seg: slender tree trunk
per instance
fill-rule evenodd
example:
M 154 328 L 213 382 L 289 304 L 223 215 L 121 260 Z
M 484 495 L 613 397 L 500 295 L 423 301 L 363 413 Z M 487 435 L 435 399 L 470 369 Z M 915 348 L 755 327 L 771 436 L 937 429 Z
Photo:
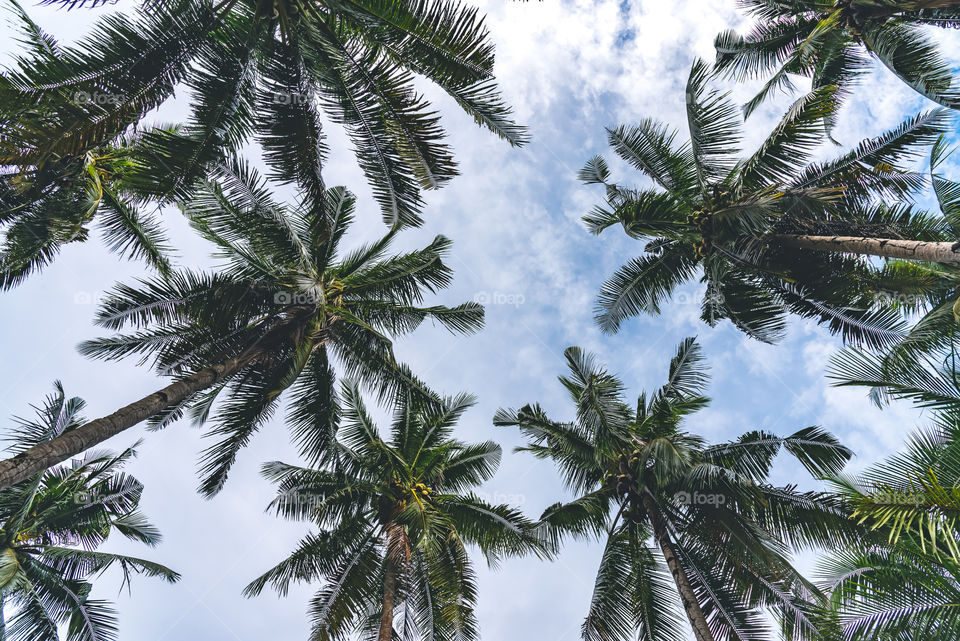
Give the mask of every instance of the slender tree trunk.
M 397 589 L 397 565 L 391 549 L 393 536 L 388 536 L 387 551 L 385 556 L 382 611 L 378 641 L 392 641 L 394 609 Z
M 263 348 L 252 350 L 213 366 L 201 370 L 158 391 L 121 408 L 112 414 L 89 422 L 71 431 L 32 447 L 18 455 L 0 462 L 0 489 L 23 481 L 53 465 L 60 463 L 183 401 L 193 394 L 205 390 L 221 380 L 236 373 L 263 353 Z
M 383 606 L 378 641 L 391 641 L 393 629 L 394 605 L 396 590 L 396 569 L 393 561 L 387 560 L 385 567 L 385 571 L 383 591 Z
M 675 582 L 684 609 L 692 628 L 697 641 L 715 641 L 689 579 L 677 557 L 665 523 L 653 498 L 648 492 L 644 491 L 642 497 L 645 509 L 650 518 L 656 540 L 663 554 L 669 570 Z
M 826 252 L 855 254 L 950 264 L 960 264 L 960 242 L 931 242 L 895 239 L 843 236 L 791 235 L 783 234 L 772 237 L 777 241 L 787 246 Z

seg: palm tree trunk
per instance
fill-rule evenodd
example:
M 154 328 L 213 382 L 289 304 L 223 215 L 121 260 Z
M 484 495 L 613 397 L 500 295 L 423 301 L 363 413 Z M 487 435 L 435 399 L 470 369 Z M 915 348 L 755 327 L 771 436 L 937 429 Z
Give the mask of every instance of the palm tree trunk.
M 89 422 L 55 438 L 32 447 L 14 457 L 0 461 L 0 490 L 23 481 L 53 465 L 60 463 L 126 430 L 166 409 L 177 405 L 196 393 L 205 390 L 221 380 L 234 374 L 263 354 L 264 348 L 260 347 L 199 371 L 158 391 L 123 407 L 109 415 Z
M 843 236 L 792 235 L 782 234 L 773 236 L 774 240 L 786 246 L 826 252 L 856 254 L 949 264 L 960 264 L 960 242 L 932 242 L 896 239 Z
M 644 507 L 650 518 L 654 532 L 654 536 L 662 552 L 670 572 L 673 577 L 685 611 L 697 641 L 715 641 L 689 579 L 683 567 L 679 562 L 671 540 L 658 506 L 649 492 L 644 491 L 642 497 Z
M 388 542 L 388 551 L 385 557 L 382 612 L 379 632 L 378 641 L 391 641 L 392 637 L 393 629 L 394 608 L 396 593 L 396 564 L 392 558 L 389 549 L 390 546 Z

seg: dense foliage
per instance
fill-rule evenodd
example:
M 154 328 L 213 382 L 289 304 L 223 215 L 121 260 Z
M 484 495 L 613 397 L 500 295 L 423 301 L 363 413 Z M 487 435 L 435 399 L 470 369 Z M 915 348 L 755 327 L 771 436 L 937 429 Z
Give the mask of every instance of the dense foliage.
M 278 484 L 278 496 L 271 505 L 281 517 L 313 521 L 321 530 L 306 537 L 289 557 L 246 587 L 247 595 L 259 594 L 268 583 L 284 594 L 292 581 L 325 582 L 309 607 L 313 638 L 319 641 L 349 639 L 358 633 L 364 638 L 470 640 L 480 638 L 475 615 L 477 585 L 467 546 L 477 546 L 491 564 L 507 555 L 548 552 L 535 526 L 509 505 L 492 505 L 471 491 L 491 477 L 499 465 L 501 449 L 494 441 L 469 445 L 453 438 L 453 427 L 475 400 L 465 395 L 442 399 L 440 403 L 423 404 L 416 395 L 401 394 L 394 404 L 393 419 L 387 439 L 381 435 L 354 384 L 343 385 L 341 417 L 335 442 L 321 467 L 305 468 L 276 462 L 265 465 L 263 474 Z
M 294 438 L 306 456 L 313 457 L 331 440 L 336 418 L 334 392 L 337 376 L 334 360 L 381 398 L 407 385 L 426 397 L 433 396 L 394 356 L 391 338 L 407 334 L 429 319 L 454 332 L 471 333 L 483 326 L 483 308 L 473 301 L 453 307 L 421 304 L 426 296 L 450 285 L 453 273 L 443 261 L 451 242 L 440 235 L 422 249 L 389 256 L 396 229 L 367 245 L 347 252 L 340 246 L 354 219 L 354 197 L 343 188 L 328 188 L 316 196 L 307 192 L 292 207 L 276 201 L 256 172 L 239 162 L 223 168 L 184 208 L 196 230 L 216 246 L 225 266 L 214 274 L 180 270 L 168 276 L 116 287 L 103 301 L 97 323 L 106 328 L 129 331 L 84 343 L 80 350 L 89 355 L 110 360 L 134 356 L 151 360 L 159 374 L 185 380 L 217 363 L 232 363 L 231 370 L 210 388 L 192 390 L 149 419 L 153 427 L 164 427 L 189 409 L 197 422 L 214 422 L 208 435 L 216 440 L 202 455 L 203 493 L 219 492 L 239 451 L 278 408 L 281 391 L 292 389 L 288 421 Z
M 174 583 L 180 575 L 158 563 L 99 550 L 112 532 L 153 547 L 160 541 L 160 532 L 146 520 L 138 508 L 144 486 L 120 469 L 136 454 L 131 447 L 120 453 L 92 452 L 66 465 L 51 468 L 22 483 L 0 490 L 0 609 L 0 639 L 7 641 L 58 641 L 58 627 L 66 631 L 65 641 L 112 641 L 118 638 L 116 614 L 108 601 L 91 596 L 94 578 L 112 566 L 120 567 L 126 584 L 134 573 L 160 577 Z M 82 425 L 83 399 L 66 397 L 60 383 L 37 411 L 34 419 L 18 419 L 11 449 L 14 454 Z
M 458 173 L 435 110 L 413 86 L 414 74 L 424 76 L 452 97 L 477 122 L 516 146 L 526 142 L 525 130 L 514 123 L 493 78 L 494 50 L 477 10 L 449 0 L 222 0 L 142 0 L 133 16 L 112 12 L 76 45 L 63 45 L 41 29 L 11 0 L 22 26 L 23 54 L 0 77 L 0 186 L 0 228 L 6 228 L 8 239 L 0 249 L 0 287 L 10 287 L 53 258 L 64 243 L 85 239 L 94 216 L 106 232 L 110 246 L 164 267 L 163 236 L 155 221 L 138 207 L 143 201 L 176 202 L 188 197 L 196 184 L 246 142 L 256 141 L 277 179 L 302 185 L 318 178 L 327 154 L 323 118 L 344 126 L 388 225 L 420 225 L 421 189 L 439 188 Z M 183 87 L 189 88 L 191 112 L 187 122 L 174 126 L 149 126 L 145 118 Z M 53 0 L 69 8 L 103 3 Z
M 815 250 L 792 241 L 809 236 L 903 239 L 949 243 L 957 236 L 951 221 L 909 204 L 926 182 L 911 164 L 927 146 L 934 145 L 949 124 L 945 110 L 932 110 L 907 119 L 898 128 L 856 145 L 853 150 L 827 161 L 812 161 L 825 136 L 824 121 L 834 107 L 836 87 L 819 88 L 795 102 L 752 156 L 738 157 L 743 134 L 739 113 L 727 95 L 709 87 L 709 68 L 700 60 L 693 65 L 687 84 L 687 117 L 691 140 L 682 143 L 668 126 L 651 119 L 607 131 L 609 143 L 618 156 L 654 181 L 654 187 L 634 188 L 612 181 L 606 160 L 596 156 L 579 173 L 584 183 L 604 185 L 606 202 L 583 218 L 590 230 L 598 234 L 618 223 L 629 237 L 645 241 L 644 254 L 627 262 L 605 283 L 598 297 L 596 319 L 603 330 L 614 333 L 627 318 L 646 313 L 657 314 L 679 286 L 697 278 L 707 286 L 702 298 L 701 319 L 712 325 L 726 319 L 754 338 L 774 343 L 784 332 L 788 313 L 815 319 L 853 344 L 884 348 L 902 339 L 907 328 L 897 294 L 919 295 L 940 285 L 941 280 L 932 270 L 897 269 L 861 259 L 856 244 L 832 251 Z
M 923 96 L 950 108 L 960 108 L 960 88 L 956 85 L 951 66 L 942 56 L 939 48 L 925 27 L 960 28 L 960 6 L 954 0 L 738 0 L 757 21 L 749 34 L 743 37 L 730 29 L 716 37 L 717 68 L 738 79 L 769 76 L 762 89 L 744 108 L 748 114 L 773 93 L 794 88 L 790 76 L 809 77 L 815 89 L 833 86 L 845 92 L 870 68 L 870 57 L 874 58 Z
M 771 632 L 761 612 L 771 612 L 799 637 L 810 638 L 816 631 L 814 617 L 819 592 L 794 569 L 785 550 L 808 546 L 831 549 L 858 537 L 841 504 L 828 494 L 772 485 L 768 480 L 777 452 L 788 452 L 816 478 L 838 472 L 853 454 L 820 427 L 807 427 L 783 438 L 755 429 L 728 443 L 710 444 L 686 427 L 710 401 L 703 395 L 708 376 L 698 343 L 687 338 L 671 361 L 666 383 L 652 394 L 641 393 L 634 405 L 626 401 L 623 383 L 577 347 L 565 352 L 570 373 L 560 379 L 576 408 L 576 420 L 565 422 L 552 421 L 538 405 L 527 405 L 518 411 L 501 410 L 494 419 L 497 425 L 518 426 L 530 443 L 522 449 L 555 462 L 576 499 L 547 508 L 540 520 L 556 536 L 597 536 L 606 540 L 592 599 L 582 632 L 586 641 L 625 641 L 632 639 L 682 639 L 685 615 L 698 641 L 717 639 L 770 639 Z

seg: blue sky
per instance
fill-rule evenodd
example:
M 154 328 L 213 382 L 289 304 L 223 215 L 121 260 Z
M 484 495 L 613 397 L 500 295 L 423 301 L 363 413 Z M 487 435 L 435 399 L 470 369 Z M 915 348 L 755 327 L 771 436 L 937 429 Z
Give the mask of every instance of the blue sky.
M 437 233 L 452 237 L 455 286 L 436 297 L 441 302 L 488 301 L 486 330 L 473 337 L 455 337 L 428 325 L 397 345 L 397 353 L 434 387 L 448 393 L 471 391 L 480 399 L 459 426 L 459 437 L 473 441 L 494 438 L 506 451 L 499 474 L 482 490 L 492 499 L 517 503 L 531 516 L 566 495 L 551 465 L 509 450 L 521 443 L 514 432 L 490 424 L 495 409 L 538 401 L 556 418 L 572 415 L 556 377 L 563 372 L 563 349 L 574 344 L 594 352 L 625 380 L 631 395 L 661 384 L 670 354 L 683 336 L 699 335 L 713 369 L 712 405 L 688 427 L 712 440 L 724 440 L 759 427 L 784 434 L 814 423 L 826 426 L 857 452 L 856 468 L 896 449 L 909 429 L 923 421 L 919 412 L 903 404 L 878 412 L 860 391 L 828 388 L 822 370 L 838 342 L 812 324 L 792 321 L 787 339 L 775 348 L 746 339 L 726 323 L 712 329 L 699 322 L 699 289 L 691 286 L 660 317 L 630 320 L 616 336 L 603 336 L 591 321 L 594 296 L 605 278 L 642 248 L 613 229 L 598 238 L 588 234 L 578 220 L 601 198 L 598 190 L 576 182 L 576 170 L 596 152 L 608 155 L 603 128 L 654 116 L 683 127 L 683 85 L 694 56 L 712 59 L 712 39 L 721 29 L 746 25 L 733 0 L 554 0 L 527 3 L 479 0 L 497 47 L 499 80 L 520 121 L 530 126 L 533 143 L 518 151 L 478 128 L 446 97 L 424 82 L 422 89 L 441 111 L 463 173 L 445 189 L 427 194 L 426 226 L 404 233 L 400 246 L 422 246 Z M 262 512 L 273 491 L 257 474 L 261 461 L 297 459 L 279 418 L 262 430 L 242 455 L 224 491 L 211 502 L 196 496 L 195 462 L 203 443 L 199 431 L 183 421 L 155 434 L 137 427 L 109 442 L 117 450 L 143 436 L 139 459 L 129 468 L 146 486 L 143 509 L 166 536 L 152 556 L 182 572 L 183 582 L 172 586 L 148 580 L 134 580 L 132 595 L 118 594 L 119 577 L 109 575 L 97 585 L 100 596 L 118 599 L 123 639 L 203 638 L 212 641 L 307 638 L 305 613 L 311 587 L 296 589 L 284 600 L 267 593 L 252 601 L 239 595 L 243 585 L 280 559 L 307 530 L 303 524 L 281 522 Z M 158 379 L 135 363 L 94 363 L 76 354 L 75 344 L 99 334 L 92 322 L 98 296 L 113 284 L 143 274 L 141 267 L 110 254 L 97 239 L 68 248 L 52 267 L 0 298 L 3 366 L 0 370 L 0 416 L 26 415 L 59 377 L 68 393 L 88 400 L 87 417 L 101 416 L 161 386 Z M 480 574 L 480 625 L 486 639 L 576 639 L 588 603 L 600 548 L 590 544 L 573 544 L 553 563 L 517 559 Z M 837 137 L 848 146 L 891 127 L 925 105 L 883 69 L 870 75 L 842 115 Z M 344 184 L 359 195 L 359 218 L 351 241 L 358 243 L 383 233 L 381 219 L 341 130 L 329 127 L 331 154 L 325 174 L 328 184 Z M 27 7 L 39 24 L 67 42 L 82 35 L 96 12 Z M 208 247 L 192 236 L 176 210 L 163 212 L 184 266 L 209 266 Z M 752 116 L 747 139 L 755 145 L 790 101 L 783 99 Z M 800 469 L 783 459 L 776 481 L 805 484 Z M 0 35 L 0 53 L 6 63 L 15 45 L 5 24 Z M 158 116 L 169 120 L 183 113 L 183 94 Z M 960 40 L 940 36 L 951 58 L 960 61 Z M 640 181 L 636 174 L 613 162 L 618 180 Z M 140 554 L 144 550 L 114 539 L 111 549 Z M 738 99 L 749 95 L 749 87 L 733 87 Z M 813 554 L 799 560 L 807 568 Z

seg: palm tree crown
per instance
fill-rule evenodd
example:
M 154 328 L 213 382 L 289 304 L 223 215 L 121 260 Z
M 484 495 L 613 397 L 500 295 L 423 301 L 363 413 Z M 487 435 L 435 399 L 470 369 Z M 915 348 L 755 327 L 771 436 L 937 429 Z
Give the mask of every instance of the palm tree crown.
M 69 157 L 57 162 L 45 163 L 31 179 L 15 173 L 0 176 L 0 227 L 5 232 L 0 248 L 0 289 L 11 289 L 52 261 L 66 243 L 86 241 L 90 234 L 91 224 L 95 219 L 109 248 L 125 256 L 143 261 L 162 275 L 170 273 L 172 248 L 164 230 L 155 216 L 145 210 L 141 200 L 122 187 L 137 165 L 134 153 L 138 137 L 124 136 L 113 144 L 90 150 L 81 157 Z
M 719 34 L 715 42 L 717 53 L 716 68 L 741 79 L 772 74 L 760 92 L 745 107 L 748 114 L 772 93 L 792 88 L 790 74 L 812 78 L 814 89 L 834 85 L 844 88 L 854 82 L 869 66 L 869 55 L 878 60 L 912 88 L 929 99 L 951 108 L 960 108 L 960 89 L 954 85 L 951 65 L 944 60 L 937 45 L 926 35 L 924 27 L 960 28 L 960 5 L 954 0 L 739 0 L 757 22 L 750 34 L 743 37 L 730 29 Z
M 957 524 L 960 517 L 960 431 L 955 416 L 940 414 L 932 427 L 919 431 L 908 440 L 905 450 L 855 476 L 837 479 L 839 490 L 855 509 L 854 515 L 871 527 L 872 534 L 830 554 L 820 565 L 845 634 L 843 638 L 855 641 L 900 638 L 940 640 L 955 639 L 960 635 L 960 617 L 955 610 L 960 597 L 960 553 Z
M 606 207 L 598 207 L 583 219 L 595 234 L 619 223 L 630 237 L 648 241 L 645 254 L 625 264 L 602 288 L 597 305 L 597 320 L 605 331 L 616 331 L 625 319 L 644 313 L 657 313 L 676 288 L 701 272 L 706 288 L 702 303 L 702 318 L 712 325 L 726 318 L 754 338 L 773 342 L 783 333 L 787 313 L 816 319 L 853 342 L 877 347 L 899 339 L 905 326 L 895 306 L 889 304 L 891 293 L 924 291 L 931 279 L 901 269 L 894 279 L 888 270 L 851 253 L 899 256 L 890 247 L 901 241 L 918 257 L 923 249 L 953 252 L 955 232 L 950 221 L 903 204 L 889 205 L 883 199 L 905 201 L 926 183 L 925 176 L 907 165 L 925 145 L 934 144 L 946 124 L 947 110 L 934 110 L 907 120 L 899 128 L 862 143 L 837 159 L 811 163 L 811 154 L 823 141 L 823 119 L 832 109 L 835 91 L 832 87 L 816 90 L 795 103 L 755 153 L 742 160 L 737 155 L 742 136 L 737 108 L 724 95 L 708 88 L 709 71 L 701 60 L 692 68 L 687 87 L 687 116 L 691 141 L 682 144 L 666 125 L 649 119 L 608 131 L 609 141 L 617 155 L 652 179 L 656 186 L 637 190 L 612 183 L 606 161 L 597 156 L 580 171 L 581 180 L 606 186 Z
M 844 634 L 835 638 L 839 641 L 869 641 L 891 639 L 923 639 L 931 641 L 950 641 L 960 635 L 960 619 L 956 611 L 956 604 L 960 599 L 960 564 L 955 557 L 925 549 L 914 539 L 904 538 L 895 545 L 854 546 L 836 551 L 823 561 L 820 569 L 826 588 L 832 591 L 832 601 Z
M 489 504 L 470 490 L 492 476 L 500 462 L 501 448 L 493 442 L 469 445 L 453 438 L 453 426 L 474 401 L 464 394 L 435 403 L 422 403 L 419 395 L 404 392 L 397 396 L 389 438 L 382 436 L 365 407 L 356 384 L 343 385 L 341 420 L 331 455 L 319 467 L 303 468 L 276 462 L 265 465 L 264 475 L 278 483 L 278 496 L 271 505 L 280 516 L 313 521 L 321 530 L 305 538 L 290 556 L 250 584 L 245 593 L 257 595 L 270 583 L 283 595 L 292 581 L 325 581 L 310 606 L 313 640 L 354 638 L 353 633 L 383 641 L 394 639 L 479 639 L 474 611 L 478 592 L 466 545 L 477 545 L 491 563 L 506 555 L 547 551 L 530 522 L 510 506 Z
M 121 567 L 126 584 L 132 573 L 159 576 L 173 583 L 180 575 L 159 564 L 138 558 L 96 551 L 113 532 L 154 547 L 160 541 L 160 534 L 138 511 L 143 486 L 135 479 L 119 470 L 134 454 L 133 448 L 116 455 L 106 452 L 92 453 L 67 465 L 51 468 L 20 484 L 0 490 L 0 601 L 13 615 L 6 621 L 0 611 L 0 638 L 12 641 L 58 641 L 60 626 L 69 641 L 100 639 L 111 641 L 117 638 L 116 616 L 109 602 L 91 597 L 91 578 L 112 566 Z M 14 454 L 74 429 L 83 422 L 79 414 L 85 403 L 79 398 L 67 398 L 58 382 L 55 391 L 37 411 L 36 419 L 20 420 L 12 435 Z
M 574 500 L 547 508 L 540 520 L 556 536 L 598 536 L 606 539 L 592 599 L 581 633 L 586 640 L 673 639 L 683 636 L 682 612 L 686 614 L 697 640 L 771 638 L 760 610 L 772 612 L 799 634 L 812 628 L 812 600 L 817 591 L 792 568 L 786 550 L 792 546 L 830 546 L 843 540 L 854 530 L 838 504 L 825 494 L 772 485 L 767 481 L 775 455 L 782 449 L 794 456 L 813 476 L 837 472 L 852 454 L 818 426 L 805 428 L 784 439 L 763 431 L 752 431 L 731 442 L 712 445 L 682 427 L 685 421 L 709 402 L 702 394 L 708 378 L 698 344 L 690 337 L 682 342 L 670 364 L 667 383 L 652 395 L 641 394 L 634 406 L 625 401 L 623 383 L 576 347 L 565 351 L 570 374 L 559 379 L 577 405 L 576 419 L 570 422 L 551 421 L 537 404 L 518 410 L 499 410 L 494 420 L 497 425 L 518 426 L 530 443 L 522 449 L 555 461 L 567 485 L 579 495 Z
M 336 378 L 335 363 L 382 397 L 402 385 L 414 385 L 426 396 L 432 395 L 393 356 L 391 338 L 409 333 L 429 318 L 453 332 L 473 332 L 483 325 L 483 307 L 472 302 L 456 306 L 421 305 L 425 296 L 451 284 L 452 272 L 442 259 L 451 243 L 441 235 L 423 249 L 387 257 L 396 228 L 374 243 L 346 252 L 339 246 L 354 217 L 354 198 L 344 188 L 330 188 L 317 199 L 306 193 L 294 207 L 278 203 L 255 172 L 238 162 L 220 168 L 220 179 L 207 183 L 184 209 L 198 232 L 217 246 L 226 266 L 216 273 L 175 272 L 168 276 L 116 287 L 105 299 L 97 317 L 101 326 L 132 331 L 83 343 L 81 351 L 96 358 L 115 359 L 136 355 L 153 362 L 159 374 L 174 377 L 178 382 L 153 397 L 128 407 L 95 426 L 96 421 L 81 428 L 71 446 L 80 451 L 148 417 L 154 427 L 163 427 L 191 406 L 194 418 L 203 423 L 219 400 L 210 436 L 218 440 L 204 452 L 202 492 L 212 494 L 220 490 L 239 450 L 276 410 L 283 390 L 292 387 L 289 421 L 295 440 L 309 452 L 321 451 L 332 435 L 336 409 L 331 400 Z M 44 457 L 72 455 L 68 448 L 54 453 L 47 447 L 35 461 L 43 465 Z M 0 463 L 15 469 L 23 460 Z
M 13 270 L 29 250 L 48 261 L 61 243 L 83 239 L 88 222 L 102 207 L 104 227 L 150 258 L 160 239 L 136 207 L 137 200 L 183 201 L 206 172 L 255 138 L 277 179 L 304 187 L 318 176 L 327 151 L 321 113 L 345 127 L 388 225 L 420 225 L 421 190 L 440 187 L 458 173 L 435 110 L 413 87 L 414 73 L 425 77 L 448 93 L 477 122 L 516 146 L 526 142 L 524 129 L 514 124 L 493 80 L 494 49 L 477 10 L 449 0 L 178 0 L 173 2 L 143 1 L 136 19 L 117 14 L 104 18 L 77 46 L 63 46 L 38 27 L 14 1 L 11 5 L 20 17 L 26 51 L 0 79 L 0 164 L 7 169 L 0 180 L 0 224 L 35 234 L 5 249 Z M 190 118 L 184 125 L 141 130 L 130 147 L 121 138 L 184 84 L 194 95 Z M 119 147 L 131 153 L 121 169 L 112 159 Z M 69 7 L 87 3 L 54 1 Z

